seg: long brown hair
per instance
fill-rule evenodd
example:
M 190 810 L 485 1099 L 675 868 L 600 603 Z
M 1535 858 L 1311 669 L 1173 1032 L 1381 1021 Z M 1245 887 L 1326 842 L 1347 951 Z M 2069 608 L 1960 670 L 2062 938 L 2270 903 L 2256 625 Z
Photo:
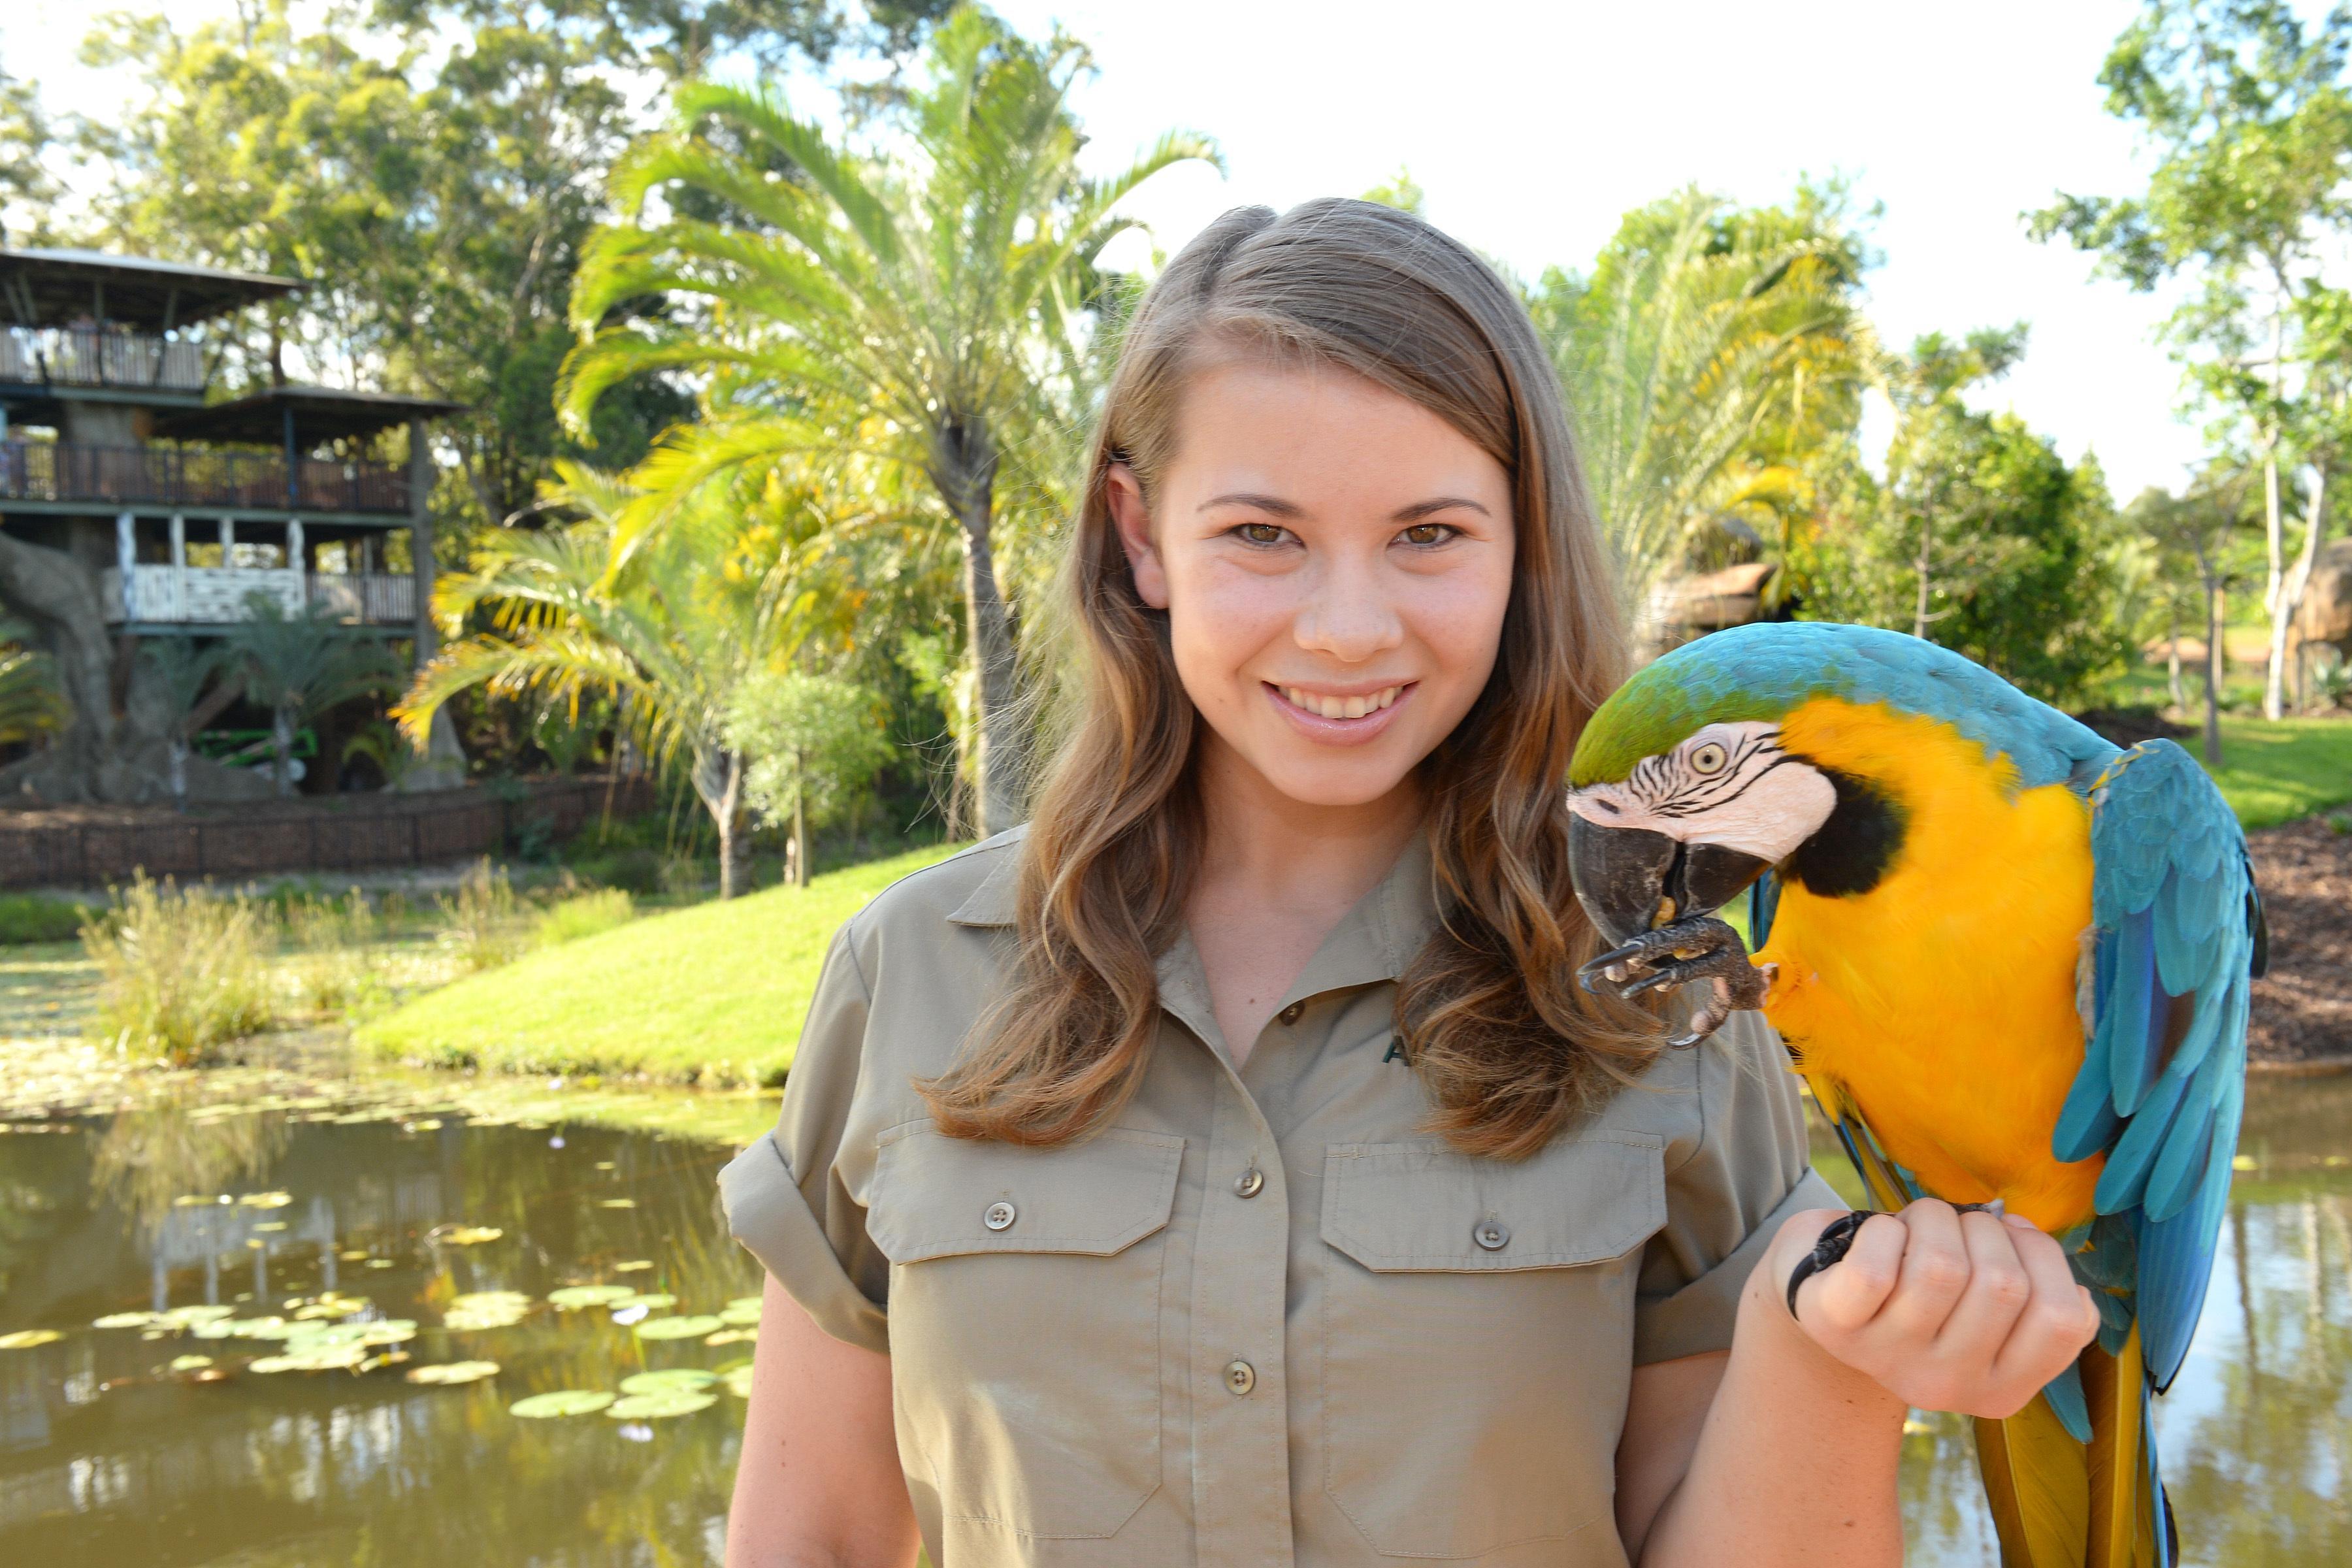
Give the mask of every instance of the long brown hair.
M 1400 979 L 1397 1013 L 1407 1055 L 1436 1107 L 1432 1123 L 1462 1151 L 1512 1159 L 1534 1152 L 1570 1120 L 1596 1108 L 1656 1055 L 1659 1033 L 1646 1014 L 1583 993 L 1573 972 L 1599 945 L 1570 891 L 1563 789 L 1580 729 L 1623 674 L 1624 639 L 1617 596 L 1549 360 L 1516 294 L 1473 252 L 1413 216 L 1366 202 L 1328 199 L 1276 215 L 1263 206 L 1230 211 L 1183 248 L 1151 289 L 1127 333 L 1107 396 L 1063 581 L 1082 671 L 1075 721 L 1044 784 L 1021 856 L 1014 975 L 950 1072 L 919 1085 L 940 1128 L 954 1135 L 1049 1145 L 1085 1136 L 1114 1118 L 1140 1084 L 1159 1025 L 1155 959 L 1179 938 L 1202 834 L 1192 766 L 1198 720 L 1173 663 L 1166 616 L 1139 598 L 1112 521 L 1107 479 L 1114 462 L 1129 465 L 1149 504 L 1171 452 L 1187 376 L 1207 352 L 1236 350 L 1349 370 L 1438 415 L 1492 456 L 1513 478 L 1516 569 L 1494 674 L 1467 717 L 1422 765 L 1443 921 Z

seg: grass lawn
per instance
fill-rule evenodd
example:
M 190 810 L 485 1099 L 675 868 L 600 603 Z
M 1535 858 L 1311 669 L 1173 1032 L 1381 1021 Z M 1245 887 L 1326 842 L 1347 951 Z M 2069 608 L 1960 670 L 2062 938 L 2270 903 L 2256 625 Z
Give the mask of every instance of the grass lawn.
M 824 948 L 836 929 L 887 884 L 954 851 L 942 845 L 820 876 L 805 889 L 777 887 L 727 902 L 713 900 L 551 947 L 425 994 L 361 1027 L 361 1046 L 387 1058 L 425 1065 L 569 1075 L 638 1075 L 657 1080 L 730 1089 L 775 1083 L 790 1063 Z
M 2272 723 L 2256 717 L 2225 714 L 2221 721 L 2223 765 L 2214 772 L 2218 784 L 2244 826 L 2251 829 L 2278 825 L 2352 800 L 2352 720 L 2329 718 L 2287 719 Z M 2191 735 L 2180 742 L 2201 759 L 2201 742 Z

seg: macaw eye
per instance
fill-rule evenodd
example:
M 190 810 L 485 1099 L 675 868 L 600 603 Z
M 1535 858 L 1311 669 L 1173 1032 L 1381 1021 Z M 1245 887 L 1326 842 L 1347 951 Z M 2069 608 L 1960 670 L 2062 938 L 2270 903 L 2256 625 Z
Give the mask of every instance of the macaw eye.
M 1709 742 L 1694 748 L 1686 759 L 1692 771 L 1701 775 L 1711 775 L 1720 773 L 1727 763 L 1729 754 L 1721 743 Z

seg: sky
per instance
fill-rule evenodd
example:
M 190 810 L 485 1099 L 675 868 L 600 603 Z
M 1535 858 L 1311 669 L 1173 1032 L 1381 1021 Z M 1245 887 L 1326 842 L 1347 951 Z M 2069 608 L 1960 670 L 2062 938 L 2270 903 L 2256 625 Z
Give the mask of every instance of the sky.
M 1409 168 L 1433 221 L 1524 273 L 1587 264 L 1626 211 L 1692 183 L 1745 204 L 1784 200 L 1801 174 L 1846 176 L 1862 202 L 1883 207 L 1869 234 L 1884 261 L 1869 278 L 1870 312 L 1887 342 L 2024 320 L 2032 331 L 2024 363 L 1974 401 L 2016 412 L 2073 459 L 2095 449 L 2119 500 L 2147 485 L 2177 486 L 2203 447 L 2197 422 L 2179 416 L 2179 372 L 2154 339 L 2168 303 L 2095 274 L 2092 258 L 2027 238 L 2020 216 L 2059 192 L 2124 195 L 2143 187 L 2147 165 L 2126 126 L 2105 114 L 2095 74 L 2110 43 L 2138 8 L 2131 0 L 1981 0 L 1962 8 L 1820 0 L 1780 9 L 1704 0 L 1645 6 L 1560 0 L 1444 5 L 1328 0 L 998 0 L 998 11 L 1027 33 L 1061 24 L 1092 47 L 1098 69 L 1075 97 L 1099 167 L 1117 167 L 1171 127 L 1205 132 L 1219 142 L 1227 169 L 1181 168 L 1163 174 L 1131 203 L 1169 251 L 1228 206 L 1363 192 Z M 16 0 L 0 18 L 0 63 L 39 84 L 50 110 L 102 113 L 121 104 L 124 86 L 71 59 L 94 5 L 63 0 Z M 229 0 L 148 0 L 184 23 L 230 11 Z

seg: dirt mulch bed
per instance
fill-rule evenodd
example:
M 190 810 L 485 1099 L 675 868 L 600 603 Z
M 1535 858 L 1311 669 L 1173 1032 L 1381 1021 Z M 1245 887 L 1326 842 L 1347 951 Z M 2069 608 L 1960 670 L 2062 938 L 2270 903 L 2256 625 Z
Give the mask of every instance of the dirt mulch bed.
M 2290 1070 L 2352 1067 L 2352 833 L 2337 832 L 2328 819 L 2347 820 L 2342 810 L 2249 835 L 2249 847 L 2270 931 L 2270 973 L 2254 984 L 2249 1041 L 2250 1056 L 2256 1066 Z

